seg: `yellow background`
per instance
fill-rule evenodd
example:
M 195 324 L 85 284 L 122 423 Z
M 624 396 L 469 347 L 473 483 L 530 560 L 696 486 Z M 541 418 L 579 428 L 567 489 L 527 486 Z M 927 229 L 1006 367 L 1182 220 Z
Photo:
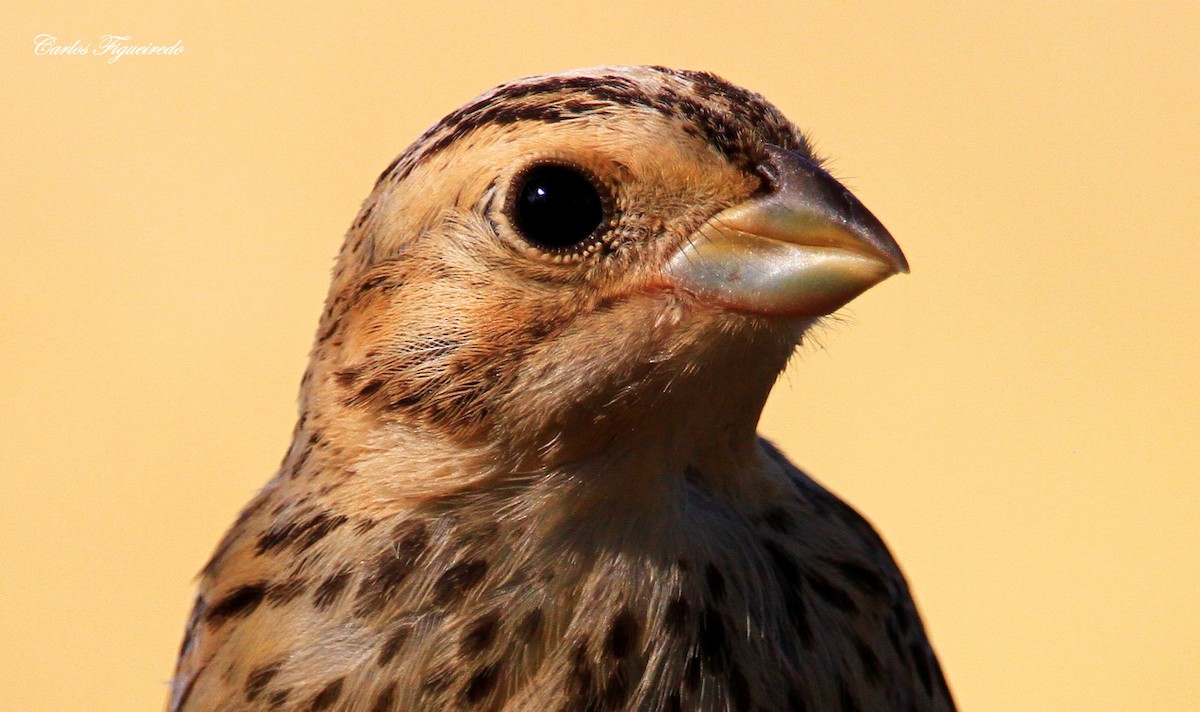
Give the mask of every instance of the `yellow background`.
M 515 76 L 604 63 L 660 63 L 713 70 L 767 96 L 814 136 L 835 170 L 897 236 L 914 268 L 863 296 L 795 362 L 771 400 L 762 428 L 798 461 L 877 522 L 906 569 L 963 710 L 1194 710 L 1200 707 L 1200 112 L 1200 12 L 1196 3 L 823 3 L 529 3 L 388 3 L 352 9 L 294 3 L 205 3 L 203 7 L 123 3 L 0 10 L 0 201 L 0 439 L 0 710 L 157 710 L 162 704 L 198 569 L 243 502 L 270 476 L 288 444 L 296 390 L 340 239 L 380 170 L 424 128 L 477 93 Z M 186 48 L 177 58 L 37 57 L 32 40 L 40 32 L 93 43 L 108 32 Z

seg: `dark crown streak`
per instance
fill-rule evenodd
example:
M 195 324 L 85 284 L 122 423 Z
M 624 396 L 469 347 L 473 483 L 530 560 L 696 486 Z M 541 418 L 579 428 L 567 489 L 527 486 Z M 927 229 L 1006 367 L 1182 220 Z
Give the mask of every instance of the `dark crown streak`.
M 682 123 L 685 132 L 707 141 L 717 152 L 749 171 L 761 158 L 761 143 L 770 143 L 792 150 L 809 151 L 803 135 L 776 109 L 758 95 L 731 84 L 711 73 L 650 66 L 644 80 L 638 81 L 622 74 L 608 73 L 594 75 L 533 77 L 498 87 L 452 113 L 430 129 L 383 171 L 376 183 L 402 180 L 417 166 L 481 126 L 510 124 L 522 121 L 551 123 L 632 108 L 656 113 Z

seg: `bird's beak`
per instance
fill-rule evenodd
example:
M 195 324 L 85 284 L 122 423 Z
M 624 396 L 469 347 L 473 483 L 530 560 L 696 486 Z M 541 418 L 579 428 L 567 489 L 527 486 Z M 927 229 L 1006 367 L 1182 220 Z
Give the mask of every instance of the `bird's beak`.
M 769 159 L 759 167 L 771 183 L 769 191 L 717 214 L 700 227 L 689 242 L 672 257 L 666 270 L 667 278 L 681 288 L 729 309 L 762 315 L 815 317 L 831 313 L 874 285 L 896 273 L 909 271 L 905 256 L 883 225 L 841 184 L 812 161 L 786 149 L 768 145 Z

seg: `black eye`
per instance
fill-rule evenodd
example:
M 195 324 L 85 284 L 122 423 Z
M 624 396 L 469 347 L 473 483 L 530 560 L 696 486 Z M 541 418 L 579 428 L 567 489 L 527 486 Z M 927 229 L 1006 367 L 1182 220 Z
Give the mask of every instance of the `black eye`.
M 578 246 L 594 234 L 604 219 L 604 200 L 594 182 L 574 168 L 555 164 L 541 164 L 526 170 L 517 180 L 512 206 L 512 218 L 515 229 L 530 243 L 547 250 L 563 250 Z

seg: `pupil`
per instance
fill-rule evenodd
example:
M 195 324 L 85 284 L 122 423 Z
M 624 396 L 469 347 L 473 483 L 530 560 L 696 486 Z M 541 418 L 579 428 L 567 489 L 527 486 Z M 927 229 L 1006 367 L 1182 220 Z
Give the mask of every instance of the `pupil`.
M 587 240 L 603 221 L 603 202 L 595 185 L 587 177 L 568 167 L 555 165 L 542 165 L 529 170 L 524 177 L 517 196 L 514 219 L 515 226 L 525 239 L 538 246 L 548 249 L 564 249 L 574 247 Z

